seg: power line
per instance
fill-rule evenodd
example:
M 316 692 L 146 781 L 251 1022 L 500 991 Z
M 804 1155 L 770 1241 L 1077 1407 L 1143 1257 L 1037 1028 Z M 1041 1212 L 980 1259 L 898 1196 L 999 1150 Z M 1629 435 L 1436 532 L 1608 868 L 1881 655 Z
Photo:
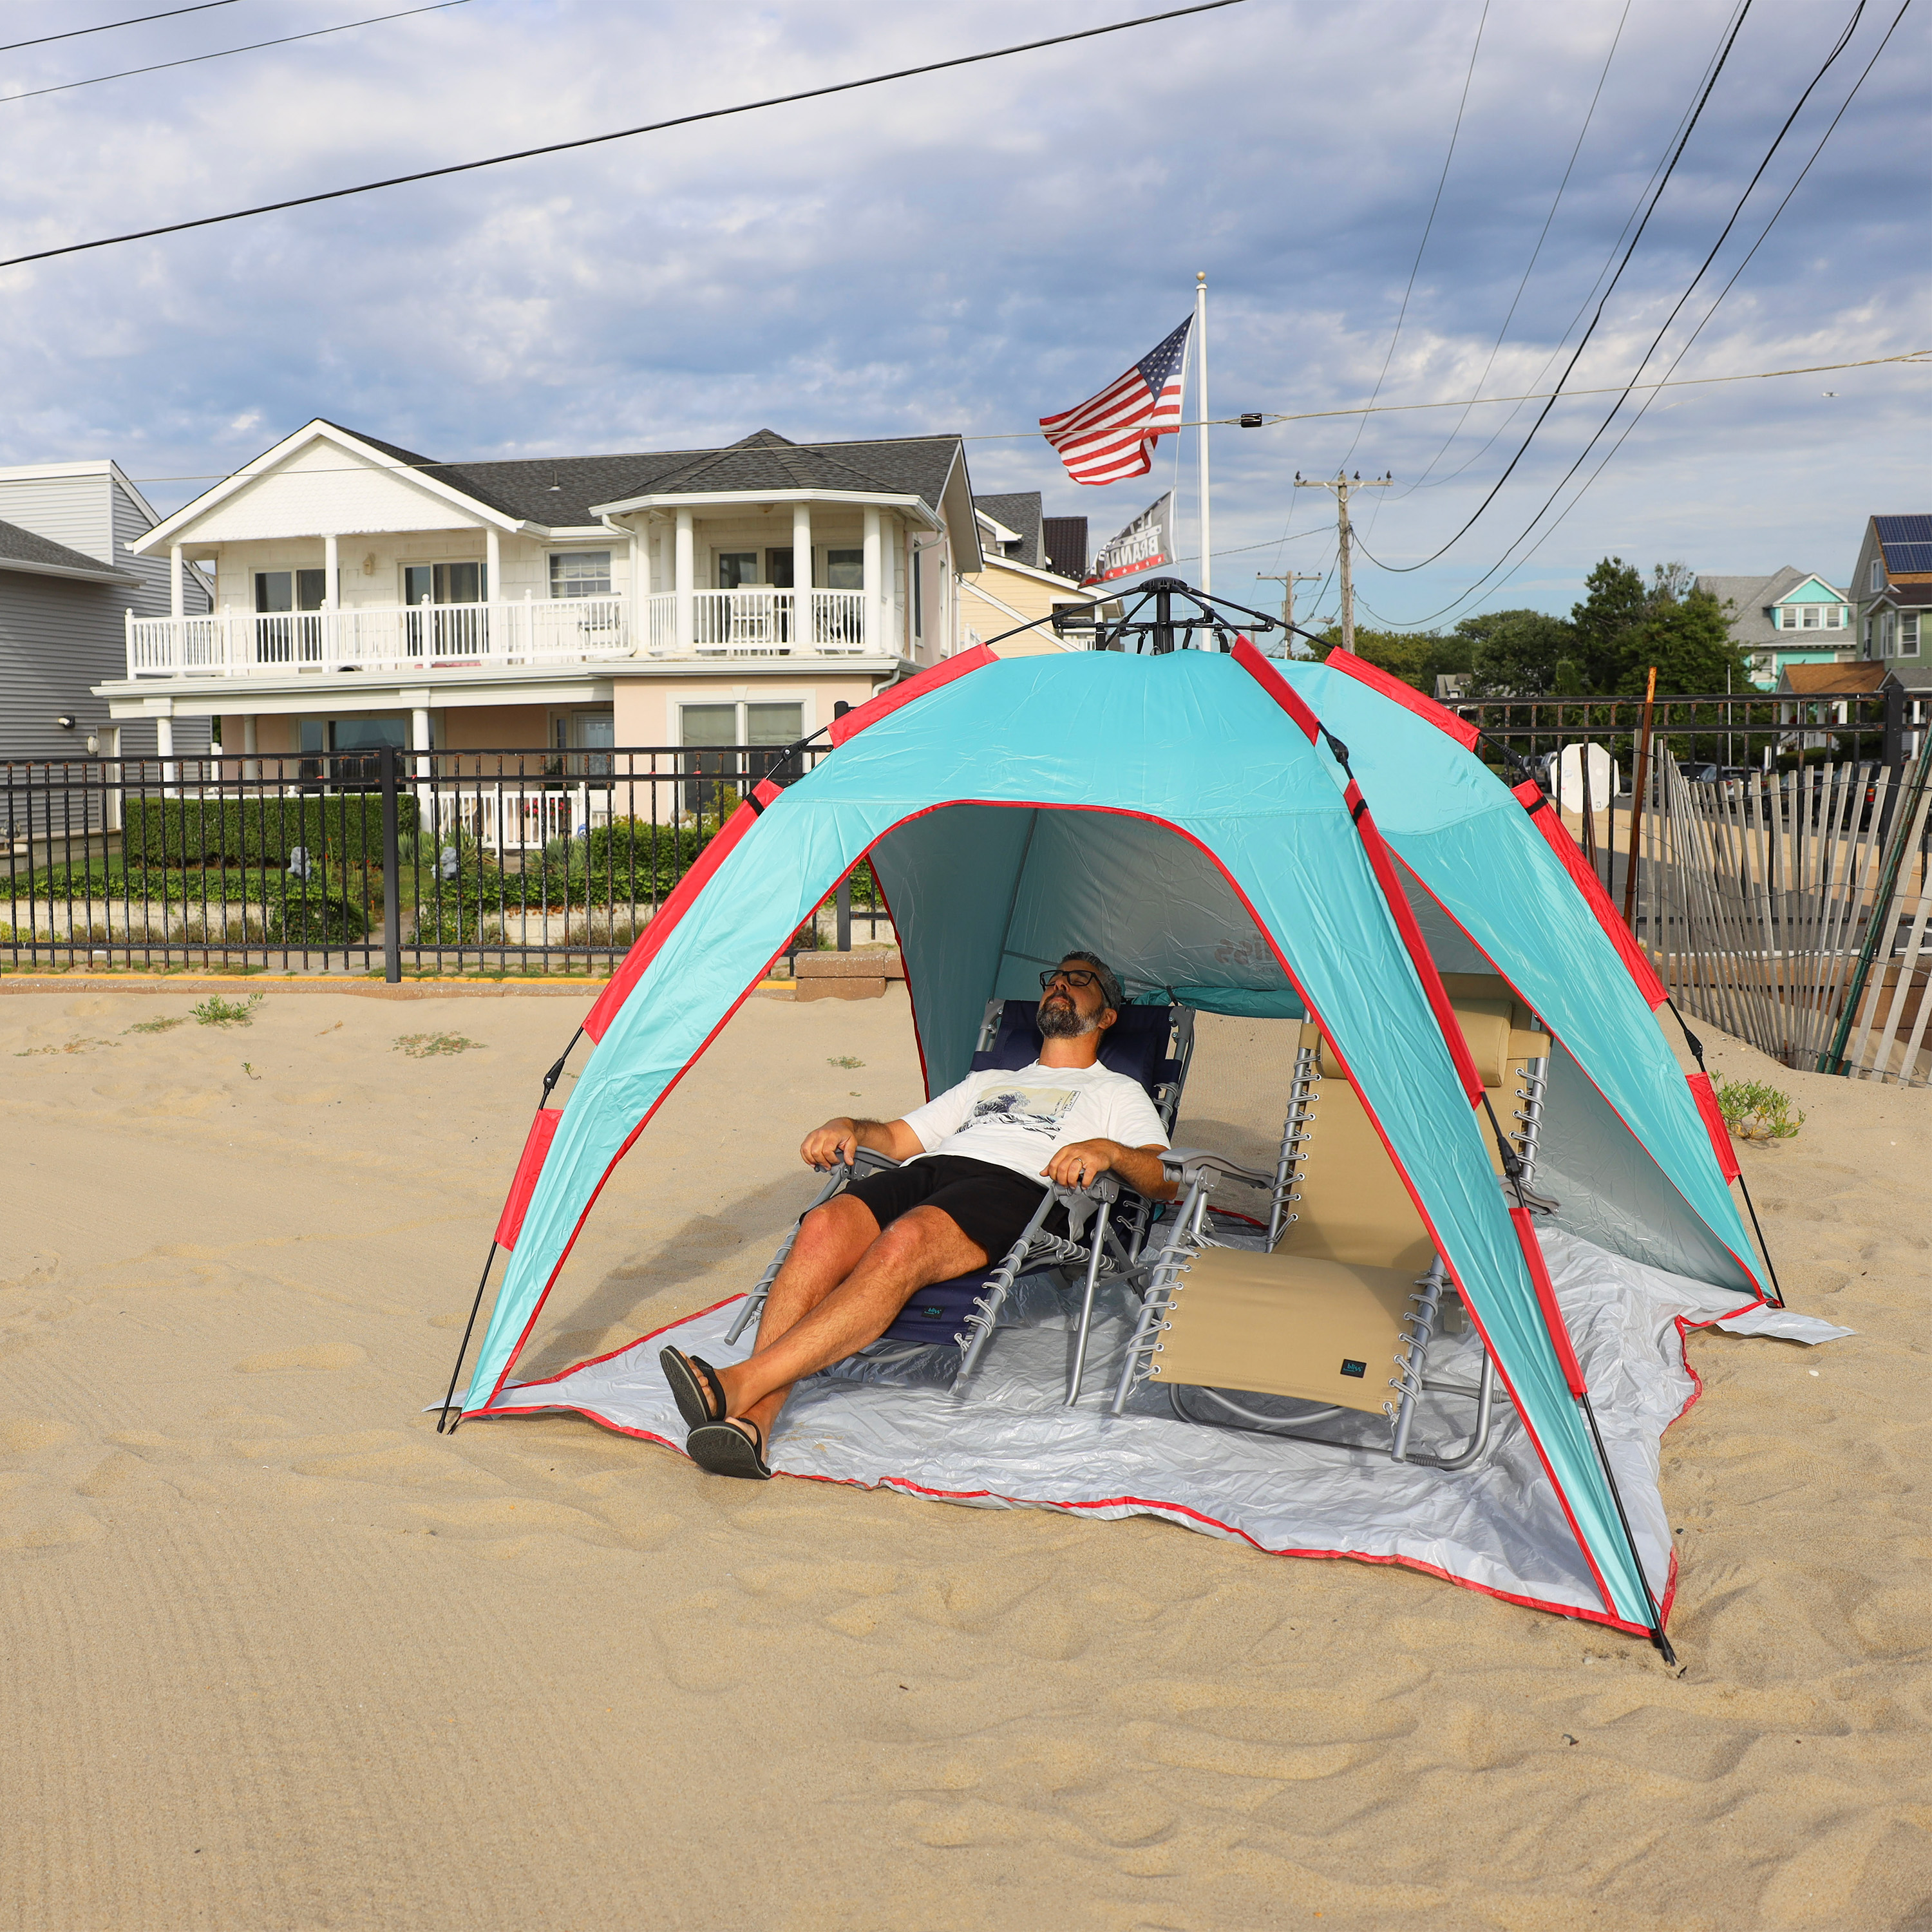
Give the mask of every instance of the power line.
M 1932 348 L 1819 365 L 1798 365 L 1780 369 L 1636 384 L 1638 390 L 1682 386 L 1705 386 L 1890 364 L 1932 368 Z M 1371 412 L 1380 413 L 1466 406 L 1472 400 L 1484 403 L 1538 400 L 1549 392 L 1528 396 L 1445 399 L 1436 401 L 1340 410 L 1270 416 L 1268 424 Z M 462 469 L 466 461 L 496 460 L 494 458 L 424 459 L 416 464 L 358 464 L 307 470 L 304 474 L 349 473 L 374 467 L 402 470 L 413 469 Z M 137 484 L 220 479 L 232 472 L 185 472 L 130 478 Z M 1038 439 L 1038 430 L 960 436 L 961 442 Z M 1215 556 L 1232 554 L 1289 539 L 1275 538 L 1259 544 L 1239 547 L 1239 551 L 1216 550 Z M 1603 388 L 1564 392 L 1571 397 L 1610 392 L 1617 385 Z M 1207 419 L 1215 425 L 1238 424 L 1240 417 Z M 920 437 L 873 439 L 888 442 L 930 440 Z M 1178 429 L 1199 426 L 1198 419 L 1178 424 Z M 1325 531 L 1297 532 L 1299 537 Z
M 1192 4 L 1028 42 L 716 109 L 700 111 L 593 136 L 562 141 L 160 226 L 32 252 L 0 261 L 2 268 L 196 229 L 532 158 L 824 97 L 1103 36 L 1138 27 L 1244 4 L 1244 0 L 1195 0 Z M 208 4 L 230 4 L 230 0 L 206 0 Z
M 334 34 L 366 25 L 377 24 L 470 3 L 471 0 L 434 0 L 434 3 L 392 14 L 188 57 L 0 97 L 0 105 L 124 78 L 146 74 Z
M 1578 136 L 1541 230 L 1487 358 L 1483 375 L 1474 386 L 1478 398 L 1484 388 L 1549 234 L 1590 128 L 1627 21 L 1632 0 L 1626 0 Z M 1424 486 L 1429 476 L 1461 433 L 1468 414 L 1468 410 L 1413 484 L 1400 494 L 1402 497 Z M 1454 473 L 1460 476 L 1479 458 L 1489 446 L 1487 442 Z M 1492 443 L 1501 433 L 1502 424 L 1489 440 Z M 1378 510 L 1382 500 L 1376 500 L 1376 508 Z
M 236 3 L 235 0 L 199 0 L 199 3 L 147 15 L 40 37 L 0 46 L 0 53 L 92 34 L 213 9 Z
M 1490 0 L 1484 2 L 1450 136 L 1433 198 L 1409 274 L 1388 350 L 1370 400 L 1372 404 L 1386 378 L 1405 320 L 1406 310 L 1439 206 L 1457 142 L 1489 10 Z M 1342 459 L 1345 467 L 1356 446 L 1353 442 Z
M 1904 0 L 1894 19 L 1816 145 L 1812 153 L 1766 224 L 1760 235 L 1713 302 L 1709 309 L 1675 356 L 1670 367 L 1674 369 L 1694 343 L 1766 239 L 1821 154 L 1832 135 L 1873 70 L 1912 1 Z M 1617 454 L 1647 411 L 1658 388 L 1679 385 L 1666 382 L 1640 386 L 1652 391 L 1624 428 L 1621 434 L 1570 502 L 1492 589 L 1492 595 L 1526 565 L 1574 509 Z M 1412 623 L 1430 622 L 1455 609 L 1480 586 L 1481 580 L 1461 598 L 1426 618 L 1406 620 Z M 1886 359 L 1910 360 L 1908 356 Z
M 1838 40 L 1785 120 L 1738 200 L 1718 237 L 1664 321 L 1616 401 L 1538 511 L 1496 561 L 1456 602 L 1462 602 L 1503 566 L 1511 550 L 1531 534 L 1606 430 L 1636 386 L 1637 379 L 1733 229 L 1750 197 L 1803 107 L 1846 46 L 1862 16 L 1868 0 L 1859 0 Z M 1408 574 L 1440 556 L 1449 546 L 1445 545 L 1432 556 L 1408 566 L 1389 566 L 1372 557 L 1370 560 L 1393 574 Z M 1553 397 L 1543 413 L 1553 407 Z

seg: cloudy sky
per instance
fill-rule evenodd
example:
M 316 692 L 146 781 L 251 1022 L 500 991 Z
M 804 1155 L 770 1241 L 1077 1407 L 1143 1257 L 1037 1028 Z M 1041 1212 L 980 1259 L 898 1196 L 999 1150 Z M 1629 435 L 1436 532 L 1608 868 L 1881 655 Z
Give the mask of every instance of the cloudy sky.
M 1176 476 L 1176 438 L 1148 478 L 1101 490 L 1073 485 L 1029 427 L 1108 382 L 1186 314 L 1197 268 L 1210 278 L 1211 412 L 1312 412 L 1537 391 L 1562 367 L 1733 21 L 1737 0 L 1246 1 L 1213 14 L 819 101 L 0 273 L 7 371 L 0 462 L 112 454 L 165 510 L 315 415 L 446 458 L 704 446 L 768 426 L 797 440 L 960 431 L 979 491 L 1040 488 L 1050 513 L 1086 513 L 1101 539 Z M 0 53 L 0 256 L 1130 18 L 1136 0 L 998 0 L 926 10 L 868 0 L 726 8 L 687 0 L 474 0 L 290 45 L 76 87 L 64 84 L 396 10 L 399 0 L 230 0 L 179 18 Z M 1516 542 L 1609 413 L 1615 394 L 1559 403 L 1490 508 L 1433 562 L 1502 475 L 1540 404 L 1341 416 L 1214 432 L 1214 585 L 1226 596 L 1272 602 L 1260 572 L 1314 571 L 1298 614 L 1334 613 L 1332 506 L 1292 478 L 1352 469 L 1397 479 L 1363 508 L 1362 622 L 1438 623 L 1507 604 L 1566 610 L 1602 554 L 1739 574 L 1792 562 L 1843 580 L 1869 512 L 1924 510 L 1932 370 L 1889 367 L 1667 390 L 1613 422 L 1551 514 L 1616 452 L 1562 520 Z M 1932 348 L 1923 104 L 1930 12 L 1909 14 L 1767 240 L 1711 311 L 1891 26 L 1899 0 L 1876 0 L 1804 110 L 1650 366 L 1684 377 L 1740 374 Z M 1853 10 L 1856 0 L 1751 0 L 1732 54 L 1570 386 L 1628 382 Z M 166 0 L 0 0 L 0 28 L 15 41 L 152 10 Z M 1195 500 L 1191 435 L 1177 472 L 1188 514 Z

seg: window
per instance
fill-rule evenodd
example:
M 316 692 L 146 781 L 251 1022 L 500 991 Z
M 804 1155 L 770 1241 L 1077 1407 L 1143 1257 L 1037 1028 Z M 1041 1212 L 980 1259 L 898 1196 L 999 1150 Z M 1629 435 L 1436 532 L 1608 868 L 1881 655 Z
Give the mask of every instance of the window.
M 746 706 L 746 742 L 749 745 L 788 747 L 803 736 L 802 720 L 802 706 L 801 704 L 750 703 Z
M 793 547 L 767 548 L 766 554 L 766 581 L 774 587 L 788 589 L 795 587 L 794 554 Z
M 612 593 L 610 551 L 606 550 L 553 554 L 549 557 L 550 593 L 553 599 L 610 596 Z
M 920 552 L 916 546 L 909 551 L 908 561 L 910 579 L 912 630 L 915 637 L 923 638 L 922 574 Z
M 1826 628 L 1844 628 L 1846 619 L 1846 608 L 1842 605 L 1834 604 L 1824 606 L 1824 625 Z
M 733 590 L 759 583 L 758 552 L 752 550 L 741 552 L 720 552 L 717 554 L 718 586 L 720 590 Z
M 320 610 L 326 600 L 326 573 L 322 568 L 260 572 L 254 574 L 255 608 L 258 614 Z
M 1790 604 L 1778 607 L 1777 615 L 1778 627 L 1788 631 L 1798 627 L 1798 616 L 1797 607 Z
M 475 604 L 485 601 L 488 589 L 484 564 L 478 561 L 406 566 L 404 572 L 405 602 L 418 607 L 426 599 L 435 605 Z
M 1873 620 L 1868 615 L 1864 621 L 1863 632 L 1863 654 L 1868 659 L 1871 657 L 1873 644 Z
M 1803 607 L 1802 627 L 1805 628 L 1821 628 L 1821 607 L 1815 604 L 1808 604 Z
M 322 619 L 308 614 L 320 613 L 326 600 L 326 573 L 323 568 L 256 572 L 254 578 L 255 608 L 257 616 L 255 656 L 259 663 L 319 662 L 323 652 Z
M 1900 614 L 1898 621 L 1898 656 L 1916 658 L 1919 653 L 1920 620 L 1919 613 Z
M 1871 560 L 1869 570 L 1868 589 L 1875 592 L 1882 590 L 1885 584 L 1885 568 L 1882 554 Z
M 1896 620 L 1894 614 L 1888 611 L 1882 614 L 1880 620 L 1880 656 L 1890 658 L 1895 655 L 1896 643 Z
M 362 716 L 333 719 L 308 718 L 299 720 L 300 776 L 302 780 L 349 785 L 375 782 L 380 776 L 376 753 L 383 746 L 406 749 L 409 742 L 407 721 L 400 717 Z
M 826 553 L 826 587 L 832 590 L 856 591 L 863 590 L 863 552 L 862 549 L 828 549 Z

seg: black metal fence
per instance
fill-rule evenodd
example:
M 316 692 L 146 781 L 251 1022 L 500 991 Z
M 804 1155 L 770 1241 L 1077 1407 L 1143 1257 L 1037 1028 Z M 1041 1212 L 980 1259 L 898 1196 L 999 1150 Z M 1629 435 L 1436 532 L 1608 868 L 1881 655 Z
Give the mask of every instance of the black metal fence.
M 740 746 L 548 752 L 381 752 L 315 758 L 218 755 L 175 761 L 100 759 L 0 764 L 0 814 L 9 853 L 0 908 L 0 962 L 17 969 L 71 966 L 370 973 L 606 974 L 629 947 L 750 787 L 768 776 L 784 782 L 825 754 L 816 747 L 782 771 L 782 748 Z M 869 868 L 862 865 L 794 934 L 786 953 L 893 937 Z
M 1625 893 L 1639 764 L 1648 765 L 1652 781 L 1658 758 L 1666 752 L 1690 784 L 1723 788 L 1728 796 L 1749 788 L 1750 775 L 1768 773 L 1770 784 L 1794 792 L 1804 771 L 1821 766 L 1888 768 L 1897 779 L 1932 713 L 1932 692 L 1920 696 L 1894 688 L 1882 691 L 1672 696 L 1654 700 L 1646 732 L 1643 698 L 1546 698 L 1459 703 L 1454 708 L 1483 732 L 1478 751 L 1514 784 L 1528 770 L 1556 801 L 1606 887 L 1621 904 Z M 1647 809 L 1655 808 L 1652 782 L 1646 782 Z

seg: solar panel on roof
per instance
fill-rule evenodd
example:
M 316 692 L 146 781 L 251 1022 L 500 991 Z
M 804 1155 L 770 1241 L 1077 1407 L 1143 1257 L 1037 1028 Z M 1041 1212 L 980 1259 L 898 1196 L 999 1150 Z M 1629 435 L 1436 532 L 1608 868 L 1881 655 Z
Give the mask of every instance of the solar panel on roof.
M 1932 572 L 1932 542 L 1888 542 L 1885 545 L 1885 557 L 1888 572 L 1894 575 Z
M 1879 536 L 1888 550 L 1894 542 L 1912 544 L 1932 543 L 1932 514 L 1880 515 L 1873 519 Z

